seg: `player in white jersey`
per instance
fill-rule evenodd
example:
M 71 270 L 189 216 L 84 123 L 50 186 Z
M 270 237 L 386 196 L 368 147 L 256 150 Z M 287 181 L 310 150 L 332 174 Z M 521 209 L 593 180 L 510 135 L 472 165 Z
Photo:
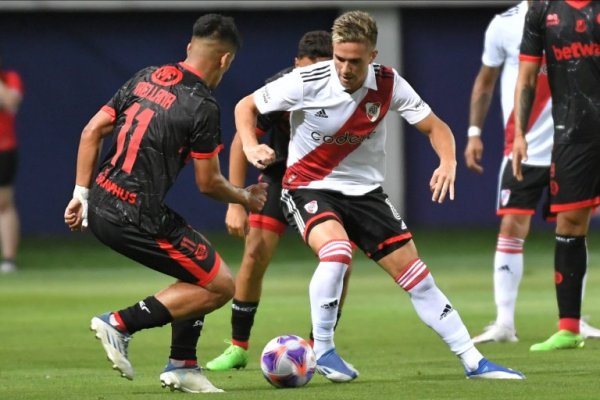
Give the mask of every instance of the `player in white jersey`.
M 538 76 L 537 90 L 527 133 L 528 159 L 523 162 L 524 181 L 519 181 L 513 176 L 511 161 L 515 124 L 513 110 L 515 89 L 518 73 L 520 44 L 529 1 L 523 1 L 493 18 L 486 31 L 482 59 L 482 65 L 473 85 L 470 107 L 468 141 L 465 151 L 465 160 L 469 169 L 480 174 L 484 172 L 480 164 L 483 154 L 483 143 L 481 139 L 481 130 L 488 112 L 497 79 L 500 77 L 501 104 L 505 131 L 504 155 L 500 169 L 497 202 L 497 212 L 501 220 L 494 261 L 494 295 L 496 306 L 496 320 L 486 328 L 483 333 L 473 338 L 474 343 L 497 342 L 517 342 L 515 323 L 515 307 L 524 264 L 523 247 L 530 229 L 531 219 L 541 198 L 545 198 L 544 215 L 549 221 L 556 218 L 549 213 L 548 191 L 551 154 L 554 133 L 551 106 L 550 90 L 546 71 L 544 67 Z M 581 331 L 583 336 L 600 338 L 600 331 L 581 320 Z
M 351 241 L 377 263 L 407 292 L 419 317 L 441 337 L 462 362 L 468 378 L 508 379 L 523 379 L 523 374 L 488 361 L 475 347 L 458 313 L 437 286 L 425 263 L 420 259 L 410 232 L 382 189 L 385 160 L 385 125 L 382 121 L 389 110 L 395 111 L 427 136 L 440 160 L 429 183 L 433 202 L 441 203 L 448 197 L 453 200 L 456 164 L 454 138 L 447 124 L 440 120 L 412 88 L 394 69 L 372 63 L 376 57 L 377 25 L 370 15 L 361 11 L 350 11 L 337 18 L 332 26 L 333 60 L 298 69 L 266 85 L 237 103 L 235 114 L 236 125 L 248 161 L 262 169 L 275 159 L 272 149 L 258 142 L 255 132 L 257 114 L 277 111 L 289 111 L 292 134 L 282 195 L 288 219 L 320 259 L 309 286 L 315 352 L 317 357 L 317 371 L 333 382 L 348 382 L 359 376 L 356 370 L 339 356 L 334 345 L 334 327 L 342 289 L 342 278 L 352 259 Z

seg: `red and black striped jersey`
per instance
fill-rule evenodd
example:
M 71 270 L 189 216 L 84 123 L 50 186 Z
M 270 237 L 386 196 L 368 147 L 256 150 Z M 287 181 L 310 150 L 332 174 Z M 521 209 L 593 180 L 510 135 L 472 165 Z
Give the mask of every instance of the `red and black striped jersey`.
M 154 234 L 168 230 L 177 215 L 164 204 L 165 196 L 174 183 L 179 173 L 190 158 L 211 158 L 221 150 L 220 109 L 209 88 L 197 70 L 182 62 L 177 64 L 149 67 L 140 71 L 124 84 L 102 109 L 111 115 L 114 121 L 113 140 L 112 145 L 101 165 L 91 192 L 89 204 L 96 213 L 113 222 L 121 224 L 134 224 L 144 231 Z
M 537 1 L 528 9 L 520 52 L 520 60 L 541 60 L 545 52 L 549 78 L 553 101 L 553 115 L 555 131 L 554 143 L 587 143 L 600 144 L 600 1 Z

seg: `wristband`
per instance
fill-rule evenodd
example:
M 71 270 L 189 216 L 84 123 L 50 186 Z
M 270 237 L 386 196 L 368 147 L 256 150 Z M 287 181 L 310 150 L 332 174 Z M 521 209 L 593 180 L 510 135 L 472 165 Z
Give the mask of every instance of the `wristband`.
M 81 203 L 82 207 L 82 227 L 85 228 L 88 226 L 88 206 L 89 188 L 77 185 L 76 184 L 73 193 L 73 198 L 77 199 Z
M 85 187 L 77 185 L 76 184 L 73 193 L 73 198 L 77 199 L 82 203 L 88 200 L 89 194 L 89 189 Z
M 467 133 L 468 137 L 472 137 L 477 136 L 477 137 L 481 136 L 481 132 L 482 132 L 481 128 L 480 128 L 476 126 L 470 126 L 468 129 Z

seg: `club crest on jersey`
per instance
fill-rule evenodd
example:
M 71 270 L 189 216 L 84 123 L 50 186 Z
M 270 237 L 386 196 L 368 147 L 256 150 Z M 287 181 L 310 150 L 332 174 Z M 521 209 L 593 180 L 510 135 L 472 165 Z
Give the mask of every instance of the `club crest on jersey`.
M 164 86 L 170 86 L 180 82 L 184 74 L 177 68 L 174 66 L 168 65 L 159 68 L 152 73 L 151 78 L 152 82 L 159 85 Z
M 310 214 L 314 214 L 317 212 L 318 208 L 318 204 L 316 200 L 314 200 L 304 205 L 304 209 Z
M 511 190 L 509 189 L 505 189 L 501 190 L 501 204 L 502 206 L 506 206 L 508 203 L 510 198 L 511 192 Z
M 376 103 L 367 102 L 365 106 L 367 118 L 372 122 L 376 121 L 380 114 L 381 107 L 381 103 L 378 102 Z
M 556 26 L 560 23 L 558 14 L 548 14 L 546 20 L 546 26 Z

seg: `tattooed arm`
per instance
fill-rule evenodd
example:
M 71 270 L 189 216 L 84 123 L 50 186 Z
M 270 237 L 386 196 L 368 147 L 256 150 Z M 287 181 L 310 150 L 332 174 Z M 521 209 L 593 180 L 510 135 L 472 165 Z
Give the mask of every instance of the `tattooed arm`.
M 515 90 L 514 112 L 515 120 L 515 134 L 513 146 L 513 155 L 512 160 L 513 174 L 520 182 L 522 179 L 521 162 L 527 159 L 527 144 L 525 140 L 525 134 L 527 133 L 528 123 L 536 91 L 537 75 L 541 63 L 534 61 L 525 61 L 521 60 L 519 64 L 519 73 Z

